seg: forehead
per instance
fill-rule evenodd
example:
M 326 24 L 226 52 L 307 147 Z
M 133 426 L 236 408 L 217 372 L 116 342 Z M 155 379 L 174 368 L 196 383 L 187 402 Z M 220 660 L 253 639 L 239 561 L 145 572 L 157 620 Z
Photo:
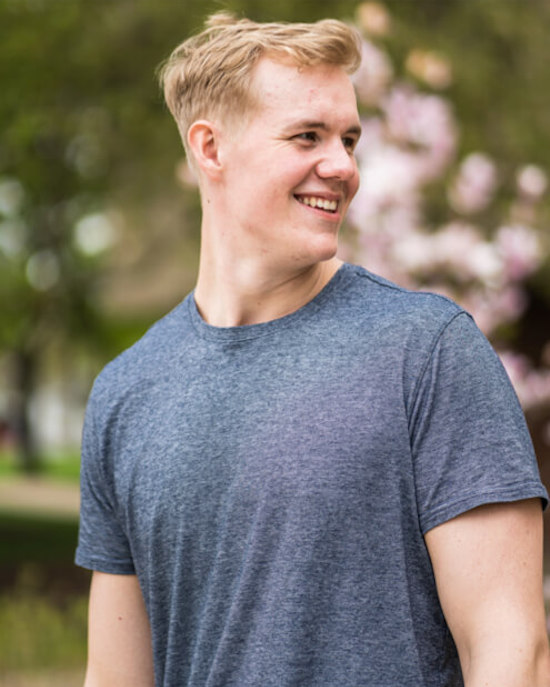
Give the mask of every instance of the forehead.
M 281 62 L 265 57 L 259 61 L 254 70 L 251 85 L 251 94 L 255 103 L 257 116 L 270 118 L 285 119 L 321 118 L 330 117 L 344 120 L 351 126 L 359 122 L 355 92 L 350 78 L 341 67 L 326 64 L 309 67 L 302 67 L 291 63 Z

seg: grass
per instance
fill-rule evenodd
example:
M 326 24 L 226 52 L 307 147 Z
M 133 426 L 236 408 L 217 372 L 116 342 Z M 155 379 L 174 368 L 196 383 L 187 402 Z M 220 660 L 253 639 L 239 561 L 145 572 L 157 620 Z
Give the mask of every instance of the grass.
M 87 589 L 90 574 L 74 566 L 73 560 L 77 537 L 77 522 L 71 519 L 0 513 L 0 684 L 4 684 L 5 676 L 54 669 L 81 669 L 85 663 L 86 643 Z
M 0 673 L 7 672 L 41 670 L 56 667 L 70 668 L 84 665 L 86 654 L 86 633 L 87 601 L 85 596 L 77 596 L 66 600 L 62 606 L 58 605 L 35 589 L 32 577 L 23 576 L 15 589 L 0 595 Z
M 66 481 L 77 482 L 79 478 L 80 468 L 80 457 L 78 451 L 65 451 L 52 454 L 48 454 L 44 455 L 37 473 L 40 476 L 60 481 Z M 4 450 L 0 452 L 0 478 L 7 477 L 21 476 L 23 474 L 17 461 L 14 451 Z

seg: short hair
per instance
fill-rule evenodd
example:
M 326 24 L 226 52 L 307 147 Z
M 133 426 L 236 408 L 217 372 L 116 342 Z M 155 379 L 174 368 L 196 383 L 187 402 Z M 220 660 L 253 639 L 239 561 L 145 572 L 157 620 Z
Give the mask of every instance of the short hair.
M 361 59 L 361 40 L 357 30 L 341 21 L 328 19 L 310 23 L 259 23 L 246 19 L 238 19 L 233 14 L 223 11 L 212 15 L 206 20 L 204 31 L 182 42 L 161 66 L 159 75 L 167 105 L 178 125 L 184 145 L 187 151 L 186 133 L 194 121 L 213 116 L 242 116 L 253 108 L 254 102 L 250 92 L 252 72 L 259 59 L 266 56 L 303 67 L 329 64 L 341 67 L 350 74 L 358 69 Z

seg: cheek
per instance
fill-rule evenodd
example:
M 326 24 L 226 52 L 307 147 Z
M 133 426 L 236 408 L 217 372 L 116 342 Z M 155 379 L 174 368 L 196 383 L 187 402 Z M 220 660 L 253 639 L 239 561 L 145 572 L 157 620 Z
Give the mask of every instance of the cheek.
M 349 199 L 350 202 L 357 192 L 360 184 L 360 178 L 358 169 L 356 167 L 354 175 L 350 178 L 349 185 Z

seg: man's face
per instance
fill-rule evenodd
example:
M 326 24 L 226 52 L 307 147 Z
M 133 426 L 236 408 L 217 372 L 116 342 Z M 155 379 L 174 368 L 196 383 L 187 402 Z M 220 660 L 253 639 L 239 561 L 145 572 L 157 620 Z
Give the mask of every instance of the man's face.
M 360 127 L 355 95 L 350 79 L 341 68 L 328 65 L 301 68 L 262 57 L 254 71 L 251 89 L 256 106 L 246 119 L 246 123 L 230 131 L 226 151 L 225 199 L 229 214 L 228 223 L 238 234 L 239 250 L 256 256 L 269 254 L 270 259 L 281 266 L 307 266 L 333 257 L 336 251 L 338 231 L 350 202 L 359 187 L 359 176 L 353 152 L 360 134 Z

